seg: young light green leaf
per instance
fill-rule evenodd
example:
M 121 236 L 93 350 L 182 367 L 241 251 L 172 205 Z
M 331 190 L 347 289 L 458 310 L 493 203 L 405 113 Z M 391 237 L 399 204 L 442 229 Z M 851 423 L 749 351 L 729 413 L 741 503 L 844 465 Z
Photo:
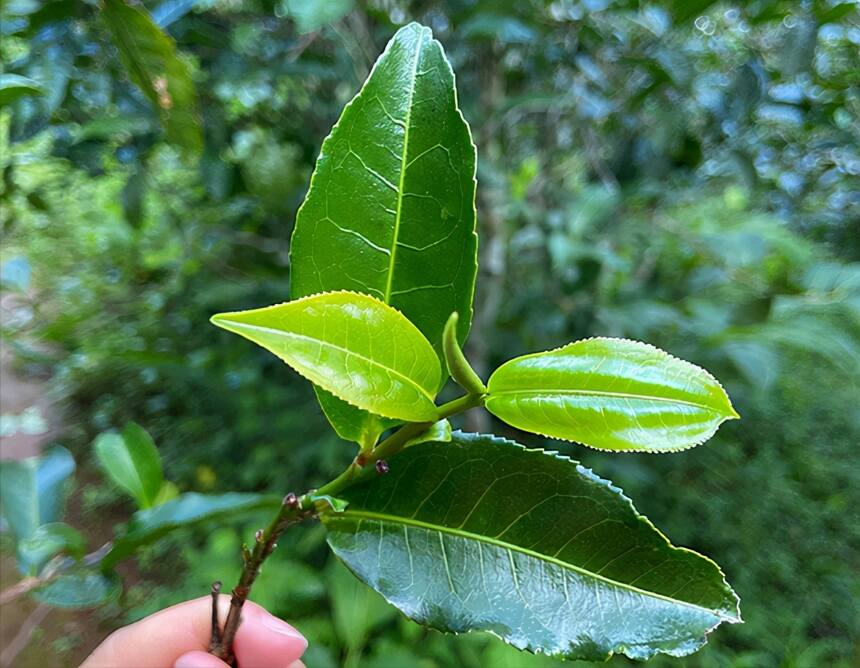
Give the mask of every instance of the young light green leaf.
M 197 108 L 197 98 L 188 63 L 179 56 L 173 39 L 161 30 L 144 9 L 131 6 L 124 0 L 103 0 L 101 15 L 113 38 L 129 77 L 157 109 L 170 141 L 193 153 L 201 152 L 203 145 L 202 127 Z
M 71 455 L 65 448 L 55 447 L 43 456 L 17 460 L 8 460 L 0 461 L 0 512 L 7 521 L 13 535 L 19 541 L 31 537 L 41 525 L 61 520 L 68 488 L 67 482 L 75 469 L 75 464 Z
M 673 547 L 615 486 L 569 459 L 494 437 L 456 432 L 450 445 L 425 444 L 406 449 L 390 459 L 388 476 L 368 475 L 340 494 L 350 504 L 344 512 L 323 516 L 330 546 L 355 574 L 414 620 L 446 632 L 490 631 L 517 648 L 575 659 L 602 660 L 617 652 L 641 660 L 660 652 L 675 656 L 689 654 L 704 644 L 706 635 L 723 621 L 739 622 L 738 600 L 715 563 L 691 550 Z
M 442 419 L 432 424 L 427 430 L 410 439 L 405 443 L 404 448 L 426 442 L 450 442 L 452 437 L 452 430 L 450 422 L 446 419 Z
M 218 314 L 211 319 L 214 324 L 245 337 L 272 352 L 313 383 L 348 403 L 377 415 L 401 420 L 421 422 L 435 420 L 437 412 L 434 399 L 440 383 L 441 371 L 439 362 L 430 344 L 417 328 L 397 310 L 367 295 L 348 292 L 336 292 L 316 295 L 270 307 L 234 313 Z
M 291 291 L 293 299 L 328 290 L 350 289 L 371 295 L 400 310 L 429 340 L 442 361 L 442 330 L 450 313 L 457 310 L 461 316 L 456 335 L 462 344 L 470 327 L 477 262 L 477 239 L 475 231 L 475 150 L 468 127 L 458 107 L 454 77 L 440 44 L 433 39 L 430 30 L 413 23 L 399 30 L 387 46 L 358 95 L 349 104 L 322 147 L 307 197 L 298 213 L 291 248 Z M 320 392 L 320 404 L 341 438 L 374 442 L 385 428 L 377 419 Z
M 79 560 L 83 555 L 85 550 L 85 542 L 83 536 L 71 526 L 58 522 L 52 522 L 41 526 L 29 537 L 18 542 L 17 549 L 17 557 L 19 569 L 26 574 L 33 576 L 37 575 L 45 564 L 53 557 L 63 552 Z
M 311 501 L 322 507 L 323 511 L 331 511 L 337 513 L 343 512 L 348 505 L 348 503 L 338 498 L 325 494 L 318 494 L 312 493 L 307 496 Z
M 176 484 L 170 481 L 164 481 L 155 498 L 152 505 L 155 506 L 165 503 L 175 498 L 179 495 L 179 490 L 176 485 Z
M 472 394 L 484 394 L 488 391 L 483 382 L 466 359 L 456 335 L 459 316 L 455 311 L 450 316 L 445 326 L 443 334 L 443 349 L 448 370 L 451 376 L 463 389 Z
M 551 437 L 573 441 L 599 449 L 625 451 L 666 452 L 686 449 L 704 442 L 712 436 L 723 421 L 739 418 L 720 383 L 705 370 L 674 357 L 650 345 L 622 339 L 594 338 L 569 344 L 556 350 L 523 356 L 506 362 L 491 375 L 486 409 L 513 427 Z
M 175 530 L 217 520 L 226 521 L 263 510 L 272 510 L 280 507 L 282 498 L 271 495 L 232 493 L 217 495 L 207 495 L 195 493 L 187 493 L 164 503 L 134 514 L 125 532 L 115 539 L 111 549 L 101 562 L 102 568 L 109 569 L 122 560 L 132 555 L 140 546 L 148 544 Z
M 106 432 L 101 434 L 94 443 L 95 452 L 103 468 L 111 479 L 133 497 L 140 508 L 148 508 L 154 504 L 163 485 L 163 475 L 159 453 L 150 435 L 141 427 L 134 423 L 127 423 L 121 435 L 115 432 Z

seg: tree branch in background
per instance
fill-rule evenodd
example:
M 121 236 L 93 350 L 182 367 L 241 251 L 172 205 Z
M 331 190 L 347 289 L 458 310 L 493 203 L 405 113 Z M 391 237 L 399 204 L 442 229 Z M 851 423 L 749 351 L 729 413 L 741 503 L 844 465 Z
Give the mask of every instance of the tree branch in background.
M 0 667 L 7 668 L 13 665 L 15 660 L 20 653 L 28 644 L 33 632 L 45 619 L 51 611 L 51 607 L 47 605 L 39 605 L 27 618 L 22 625 L 18 632 L 9 644 L 0 655 Z

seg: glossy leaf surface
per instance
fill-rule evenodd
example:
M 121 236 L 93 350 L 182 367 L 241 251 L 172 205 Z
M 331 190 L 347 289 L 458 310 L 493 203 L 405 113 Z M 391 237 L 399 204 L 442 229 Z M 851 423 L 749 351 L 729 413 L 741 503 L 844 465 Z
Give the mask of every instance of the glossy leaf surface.
M 456 337 L 456 330 L 459 316 L 455 311 L 449 318 L 444 328 L 443 335 L 443 349 L 448 371 L 453 380 L 470 394 L 485 394 L 487 389 L 483 382 L 468 362 Z
M 594 338 L 573 343 L 552 351 L 523 356 L 506 362 L 491 375 L 486 409 L 509 424 L 523 430 L 607 450 L 663 452 L 690 448 L 709 439 L 723 421 L 738 417 L 720 383 L 705 370 L 674 357 L 650 345 L 622 339 Z
M 160 505 L 135 513 L 130 521 L 126 531 L 114 541 L 112 548 L 102 561 L 102 567 L 107 570 L 120 561 L 132 555 L 138 547 L 152 542 L 174 530 L 216 520 L 228 520 L 262 510 L 271 510 L 280 507 L 282 498 L 270 495 L 231 493 L 216 495 L 209 495 L 194 493 L 187 493 Z
M 114 432 L 105 432 L 96 439 L 94 446 L 95 452 L 102 466 L 113 481 L 129 493 L 135 500 L 140 508 L 147 508 L 155 504 L 163 483 L 163 473 L 159 453 L 150 435 L 141 427 L 134 423 L 128 423 L 121 434 Z
M 348 504 L 344 500 L 328 495 L 311 493 L 307 495 L 309 499 L 327 512 L 329 511 L 339 513 L 345 510 Z
M 461 343 L 465 340 L 471 321 L 473 292 L 477 268 L 475 222 L 475 150 L 468 127 L 458 107 L 453 74 L 442 49 L 429 30 L 412 23 L 398 31 L 380 57 L 362 89 L 345 110 L 322 147 L 308 194 L 299 212 L 291 245 L 291 289 L 293 298 L 330 290 L 349 289 L 369 294 L 397 308 L 424 333 L 442 360 L 442 330 L 451 311 L 462 314 L 457 331 Z M 321 394 L 320 403 L 340 436 L 354 441 L 359 434 L 374 440 L 383 429 L 373 417 L 347 406 L 336 406 L 337 400 Z
M 204 144 L 197 108 L 197 98 L 193 83 L 189 64 L 178 55 L 174 40 L 160 29 L 145 10 L 131 6 L 124 0 L 103 0 L 101 15 L 113 38 L 130 79 L 144 94 L 157 109 L 170 141 L 192 152 L 199 152 Z
M 346 402 L 377 415 L 411 421 L 431 421 L 437 416 L 434 400 L 441 378 L 440 364 L 430 344 L 417 328 L 396 310 L 367 295 L 348 292 L 336 292 L 317 295 L 261 309 L 216 315 L 212 320 L 216 325 L 245 337 L 274 353 L 307 379 Z
M 75 463 L 70 453 L 65 448 L 57 447 L 42 456 L 18 460 L 7 460 L 0 462 L 0 509 L 16 539 L 21 540 L 31 537 L 41 525 L 58 521 L 62 518 L 67 490 L 67 482 L 75 469 Z
M 706 634 L 723 621 L 739 622 L 738 601 L 716 564 L 693 551 L 673 547 L 615 486 L 580 465 L 554 453 L 529 449 L 496 437 L 457 433 L 450 444 L 422 444 L 405 450 L 389 460 L 390 472 L 385 476 L 370 475 L 340 495 L 350 504 L 344 512 L 323 517 L 333 551 L 362 579 L 412 619 L 447 632 L 490 631 L 518 648 L 573 658 L 601 660 L 616 652 L 641 660 L 660 652 L 678 656 L 693 652 L 704 643 Z
M 425 431 L 410 439 L 405 443 L 405 447 L 431 441 L 436 442 L 450 442 L 452 438 L 452 430 L 450 422 L 446 419 L 437 421 L 433 424 Z

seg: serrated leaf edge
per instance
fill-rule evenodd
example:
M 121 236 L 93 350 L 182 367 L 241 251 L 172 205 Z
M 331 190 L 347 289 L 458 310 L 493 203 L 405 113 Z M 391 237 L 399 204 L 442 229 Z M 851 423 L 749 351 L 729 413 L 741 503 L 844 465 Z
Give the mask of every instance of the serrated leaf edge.
M 397 31 L 388 42 L 374 63 L 368 75 L 355 96 L 344 106 L 338 119 L 324 139 L 313 171 L 310 178 L 308 190 L 296 214 L 296 221 L 307 204 L 311 191 L 317 186 L 318 171 L 317 166 L 322 159 L 331 157 L 326 151 L 327 146 L 348 110 L 361 98 L 381 61 L 389 54 L 394 44 L 396 35 L 401 31 L 414 26 L 420 30 L 429 32 L 431 38 L 429 42 L 441 50 L 443 61 L 452 77 L 455 110 L 464 124 L 475 158 L 472 176 L 473 189 L 472 208 L 474 222 L 471 232 L 475 240 L 475 270 L 471 282 L 471 290 L 466 330 L 460 343 L 464 344 L 471 326 L 474 310 L 473 306 L 478 268 L 478 245 L 476 196 L 477 192 L 477 148 L 471 129 L 460 107 L 455 74 L 441 43 L 434 37 L 431 29 L 416 22 L 411 22 Z M 291 236 L 290 248 L 299 226 L 294 226 Z M 357 293 L 366 295 L 379 299 L 369 293 Z M 383 301 L 387 306 L 391 305 Z M 443 368 L 443 373 L 447 370 Z
M 711 564 L 716 570 L 724 587 L 735 601 L 735 617 L 728 615 L 723 611 L 718 611 L 641 590 L 644 594 L 657 598 L 666 598 L 672 602 L 697 608 L 708 611 L 718 618 L 714 625 L 705 630 L 700 643 L 688 650 L 684 648 L 677 650 L 656 648 L 647 657 L 660 653 L 676 657 L 689 655 L 697 651 L 707 642 L 707 637 L 722 623 L 743 623 L 740 608 L 740 598 L 727 581 L 724 572 L 717 562 L 709 557 L 689 548 L 672 544 L 668 537 L 645 516 L 639 513 L 632 501 L 623 491 L 609 480 L 601 477 L 577 461 L 559 452 L 537 448 L 529 448 L 513 440 L 491 434 L 464 432 L 458 430 L 452 433 L 452 442 L 438 444 L 447 447 L 457 447 L 457 437 L 463 437 L 467 440 L 487 439 L 492 442 L 514 447 L 522 450 L 527 454 L 536 454 L 551 457 L 574 464 L 579 472 L 596 483 L 619 495 L 630 508 L 637 522 L 642 522 L 655 531 L 670 549 L 692 554 Z M 528 643 L 521 647 L 491 630 L 480 630 L 498 638 L 507 644 L 521 651 L 550 656 L 571 656 L 562 650 L 547 652 Z M 620 653 L 633 659 L 642 658 L 628 655 L 623 648 L 616 650 L 610 650 L 603 659 L 608 660 L 614 655 Z M 595 574 L 596 578 L 629 588 L 637 589 Z M 436 629 L 447 635 L 464 635 L 461 633 Z M 387 596 L 378 591 L 389 604 L 399 609 Z M 361 511 L 347 510 L 342 515 L 354 515 Z M 401 611 L 404 616 L 413 621 L 426 625 L 414 618 Z M 344 561 L 340 560 L 357 578 L 358 576 Z M 429 442 L 420 445 L 428 446 L 433 444 Z M 330 542 L 329 547 L 337 554 Z M 467 631 L 471 633 L 479 631 Z
M 706 369 L 672 354 L 658 347 L 646 342 L 620 337 L 612 337 L 596 336 L 577 340 L 552 349 L 518 356 L 506 361 L 495 370 L 486 384 L 491 385 L 493 375 L 508 364 L 525 358 L 529 358 L 556 352 L 577 344 L 590 341 L 620 341 L 637 344 L 662 354 L 668 358 L 688 365 L 700 371 L 720 389 L 732 414 L 721 414 L 715 409 L 705 406 L 700 407 L 723 416 L 721 420 L 710 430 L 686 446 L 673 448 L 651 449 L 645 447 L 639 448 L 626 448 L 622 449 L 599 447 L 583 442 L 551 435 L 540 431 L 525 430 L 513 427 L 524 433 L 529 433 L 554 440 L 573 443 L 597 451 L 619 453 L 643 453 L 656 455 L 677 453 L 689 450 L 703 444 L 712 438 L 724 422 L 741 418 L 732 404 L 728 394 L 718 379 Z M 495 417 L 508 424 L 498 416 Z M 493 395 L 490 391 L 488 399 Z M 495 414 L 487 408 L 488 412 Z
M 382 306 L 391 309 L 403 318 L 426 343 L 433 352 L 433 357 L 438 361 L 438 357 L 426 337 L 399 309 L 384 302 L 372 295 L 351 290 L 335 290 L 311 294 L 297 299 L 281 302 L 263 307 L 215 314 L 209 319 L 212 324 L 231 332 L 217 322 L 216 318 L 225 318 L 232 315 L 275 308 L 282 306 L 293 304 L 327 295 L 350 295 L 373 300 Z M 382 415 L 356 403 L 352 400 L 327 388 L 321 388 L 330 394 L 357 408 L 370 414 L 388 419 L 403 420 L 403 417 Z M 431 402 L 435 404 L 435 397 L 425 392 L 418 384 L 414 383 Z M 295 372 L 313 384 L 318 385 L 299 371 Z M 435 420 L 435 416 L 428 416 L 427 420 Z M 440 363 L 440 377 L 442 372 Z

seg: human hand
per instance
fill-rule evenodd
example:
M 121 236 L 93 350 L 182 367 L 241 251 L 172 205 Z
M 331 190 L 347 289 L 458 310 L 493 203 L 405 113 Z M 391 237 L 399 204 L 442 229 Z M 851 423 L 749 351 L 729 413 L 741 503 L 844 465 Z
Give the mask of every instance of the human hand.
M 226 663 L 207 652 L 211 631 L 211 597 L 207 596 L 167 608 L 112 633 L 84 662 L 80 668 L 228 668 Z M 307 646 L 307 640 L 293 627 L 267 612 L 263 607 L 247 601 L 242 609 L 242 620 L 237 632 L 233 648 L 240 668 L 305 668 L 300 659 Z M 229 596 L 219 596 L 219 618 L 225 620 L 230 601 Z

